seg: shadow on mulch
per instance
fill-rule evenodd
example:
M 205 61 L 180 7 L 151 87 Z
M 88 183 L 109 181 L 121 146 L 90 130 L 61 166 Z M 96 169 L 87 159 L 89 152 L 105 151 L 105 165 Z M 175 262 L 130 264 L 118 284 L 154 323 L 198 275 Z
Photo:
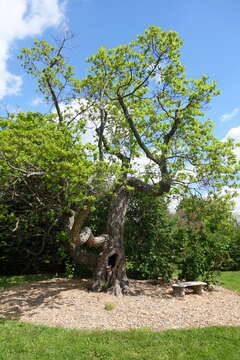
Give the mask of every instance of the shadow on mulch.
M 79 290 L 88 292 L 92 281 L 89 279 L 73 279 L 73 280 L 61 278 L 57 278 L 53 279 L 45 280 L 14 286 L 6 289 L 0 290 L 0 318 L 19 319 L 24 314 L 31 312 L 32 316 L 34 313 L 34 309 L 36 309 L 42 305 L 49 309 L 57 309 L 64 305 L 66 300 L 59 295 L 64 292 L 72 290 Z M 128 296 L 148 296 L 154 298 L 172 299 L 172 289 L 171 284 L 162 284 L 162 283 L 150 280 L 136 280 L 130 279 L 130 287 L 131 291 Z M 190 291 L 186 291 L 186 296 L 192 292 Z M 182 298 L 178 298 L 179 300 L 183 300 Z
M 84 279 L 80 280 L 56 279 L 52 279 L 45 281 L 41 281 L 20 285 L 14 286 L 0 291 L 0 318 L 3 317 L 5 318 L 16 319 L 20 318 L 22 314 L 28 312 L 32 311 L 37 308 L 43 304 L 50 309 L 59 308 L 63 305 L 65 299 L 61 299 L 58 295 L 64 292 L 75 289 L 87 289 L 89 285 L 89 280 Z

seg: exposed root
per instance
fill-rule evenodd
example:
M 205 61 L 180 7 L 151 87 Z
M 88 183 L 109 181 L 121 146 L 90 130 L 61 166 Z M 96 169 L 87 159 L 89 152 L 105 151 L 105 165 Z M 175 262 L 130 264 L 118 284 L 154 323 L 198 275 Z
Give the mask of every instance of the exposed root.
M 113 285 L 109 288 L 107 289 L 107 293 L 113 295 L 118 296 L 122 296 L 123 294 L 122 289 L 120 285 L 120 282 L 117 280 L 116 279 L 114 285 Z

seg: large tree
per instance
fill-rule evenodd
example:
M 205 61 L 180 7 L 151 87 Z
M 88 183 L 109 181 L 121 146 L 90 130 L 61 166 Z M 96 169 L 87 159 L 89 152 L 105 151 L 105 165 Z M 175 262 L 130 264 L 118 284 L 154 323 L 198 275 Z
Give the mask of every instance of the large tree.
M 212 122 L 205 119 L 204 108 L 211 100 L 212 96 L 219 94 L 215 82 L 210 82 L 204 74 L 199 80 L 187 79 L 180 57 L 180 49 L 182 42 L 174 31 L 163 31 L 157 27 L 152 26 L 129 44 L 112 49 L 100 48 L 97 54 L 88 59 L 90 66 L 89 73 L 83 81 L 74 80 L 67 70 L 65 80 L 71 84 L 73 98 L 86 98 L 79 111 L 90 123 L 95 125 L 99 161 L 118 164 L 120 169 L 111 180 L 113 196 L 110 203 L 106 228 L 106 235 L 96 239 L 89 228 L 81 230 L 85 218 L 90 211 L 78 208 L 70 232 L 70 236 L 75 252 L 83 253 L 78 246 L 85 243 L 91 246 L 98 246 L 102 249 L 97 258 L 93 289 L 97 291 L 101 291 L 103 282 L 107 279 L 109 290 L 115 294 L 120 294 L 128 291 L 128 282 L 125 268 L 124 239 L 124 219 L 127 209 L 129 193 L 133 191 L 140 191 L 152 196 L 163 196 L 171 193 L 212 191 L 233 183 L 237 170 L 232 141 L 222 142 L 214 138 Z M 32 50 L 24 49 L 22 55 L 26 69 L 38 77 L 41 90 L 55 106 L 60 125 L 65 119 L 60 113 L 59 101 L 56 92 L 63 92 L 62 83 L 57 76 L 64 74 L 65 65 L 61 51 L 62 47 L 57 50 L 40 41 Z M 37 55 L 46 62 L 43 69 L 36 70 Z M 136 164 L 148 164 L 138 170 Z M 47 55 L 43 53 L 47 50 Z

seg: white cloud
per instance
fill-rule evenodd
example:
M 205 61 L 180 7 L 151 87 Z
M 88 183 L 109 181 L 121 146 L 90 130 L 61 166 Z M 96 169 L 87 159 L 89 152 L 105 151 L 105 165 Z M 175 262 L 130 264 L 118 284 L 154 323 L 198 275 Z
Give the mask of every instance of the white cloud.
M 169 212 L 173 214 L 176 213 L 176 210 L 179 204 L 181 199 L 179 198 L 173 198 L 171 199 L 170 200 L 168 206 L 168 208 Z
M 37 97 L 35 98 L 34 98 L 30 105 L 33 106 L 37 106 L 43 103 L 43 102 L 42 98 L 38 97 Z
M 234 201 L 235 201 L 235 206 L 233 211 L 233 215 L 238 217 L 239 219 L 240 215 L 240 194 L 238 194 Z
M 234 138 L 232 139 L 236 142 L 240 142 L 240 125 L 239 127 L 231 128 L 223 139 L 224 142 L 227 138 Z
M 96 130 L 97 124 L 96 126 L 97 120 L 93 121 L 94 117 L 94 110 L 90 109 L 88 101 L 84 98 L 73 99 L 69 104 L 60 103 L 60 108 L 63 113 L 66 122 L 70 121 L 72 123 L 76 125 L 81 120 L 85 121 L 86 119 L 86 124 L 84 128 L 85 132 L 81 133 L 81 139 L 83 144 L 90 143 L 97 145 L 96 136 Z M 53 107 L 52 112 L 56 114 L 56 109 Z
M 235 108 L 229 113 L 223 114 L 221 117 L 221 122 L 225 122 L 233 118 L 239 114 L 240 113 L 240 109 L 239 108 Z
M 57 0 L 0 0 L 0 100 L 7 95 L 15 95 L 19 93 L 22 83 L 21 77 L 11 74 L 7 67 L 7 62 L 9 58 L 12 45 L 14 41 L 25 38 L 26 37 L 40 35 L 46 28 L 60 25 L 64 18 L 64 12 L 65 1 Z
M 150 166 L 148 165 L 152 164 L 150 160 L 144 155 L 137 157 L 136 159 L 133 163 L 133 169 L 138 175 L 142 175 L 145 174 L 146 170 L 146 166 Z M 156 180 L 157 182 L 157 179 Z
M 233 139 L 235 143 L 240 143 L 240 126 L 238 127 L 232 128 L 230 129 L 222 140 L 222 141 L 226 141 L 228 138 L 232 138 Z M 240 160 L 240 147 L 238 146 L 236 146 L 234 150 L 234 152 L 239 160 Z

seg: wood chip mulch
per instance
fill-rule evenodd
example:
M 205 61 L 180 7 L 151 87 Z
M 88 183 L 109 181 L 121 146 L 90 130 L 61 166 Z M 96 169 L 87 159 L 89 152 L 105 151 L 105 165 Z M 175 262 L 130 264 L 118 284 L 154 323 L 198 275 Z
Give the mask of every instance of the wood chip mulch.
M 183 297 L 173 297 L 171 286 L 156 285 L 150 281 L 130 280 L 132 295 L 117 297 L 103 293 L 95 293 L 88 291 L 89 281 L 85 279 L 77 280 L 71 280 L 59 278 L 36 282 L 0 290 L 0 317 L 17 319 L 21 321 L 52 326 L 58 326 L 67 328 L 88 329 L 112 329 L 123 330 L 143 327 L 158 330 L 199 327 L 218 325 L 240 325 L 240 296 L 235 292 L 216 286 L 210 291 L 204 291 L 203 295 L 197 295 L 190 292 Z

